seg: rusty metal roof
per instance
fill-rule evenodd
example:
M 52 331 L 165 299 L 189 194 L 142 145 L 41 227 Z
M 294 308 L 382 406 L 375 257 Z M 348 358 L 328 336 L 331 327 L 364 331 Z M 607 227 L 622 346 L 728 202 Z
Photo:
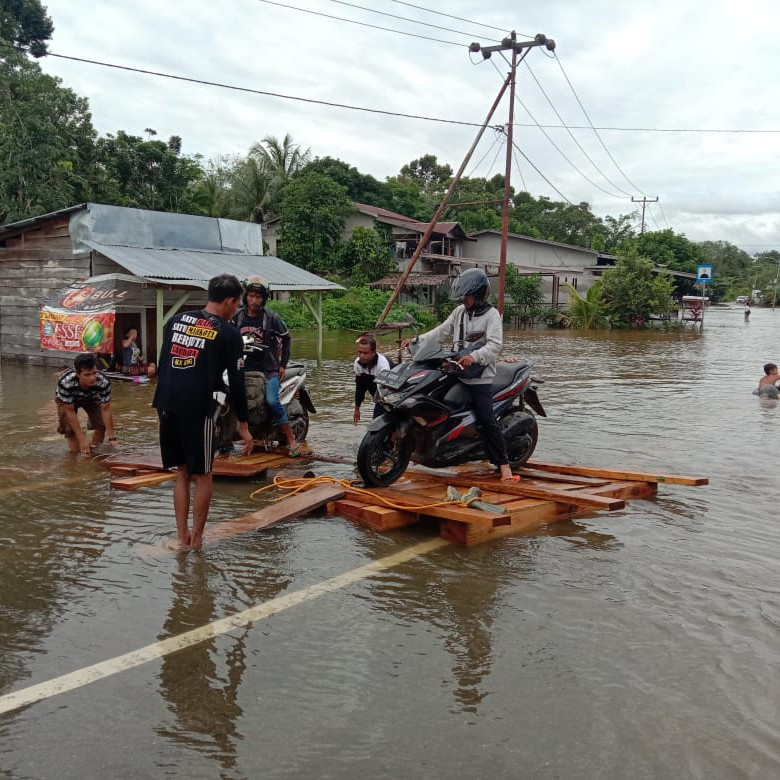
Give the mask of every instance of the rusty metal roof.
M 410 273 L 404 284 L 405 288 L 412 288 L 444 285 L 448 283 L 454 278 L 446 274 Z M 370 283 L 370 287 L 385 288 L 395 288 L 400 278 L 401 274 L 390 274 L 374 282 Z

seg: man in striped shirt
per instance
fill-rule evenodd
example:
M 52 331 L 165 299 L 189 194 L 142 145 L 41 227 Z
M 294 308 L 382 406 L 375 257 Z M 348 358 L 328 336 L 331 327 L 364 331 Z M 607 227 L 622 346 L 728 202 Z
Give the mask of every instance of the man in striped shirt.
M 114 446 L 118 444 L 115 432 L 113 413 L 110 405 L 111 387 L 110 380 L 98 368 L 95 356 L 90 353 L 81 353 L 74 359 L 74 368 L 64 371 L 57 382 L 55 397 L 58 415 L 58 425 L 57 432 L 64 435 L 71 453 L 89 455 L 94 447 L 103 442 L 107 432 L 110 445 Z M 84 409 L 88 418 L 88 430 L 93 430 L 91 444 L 83 431 L 77 417 L 78 409 Z

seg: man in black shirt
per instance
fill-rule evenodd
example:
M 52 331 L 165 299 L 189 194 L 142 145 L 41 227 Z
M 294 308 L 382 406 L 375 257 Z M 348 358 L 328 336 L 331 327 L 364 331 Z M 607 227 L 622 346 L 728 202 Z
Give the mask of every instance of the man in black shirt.
M 301 454 L 301 447 L 296 441 L 285 409 L 279 400 L 279 387 L 284 378 L 291 351 L 291 337 L 286 325 L 277 313 L 265 307 L 268 296 L 268 289 L 264 279 L 258 276 L 251 276 L 244 281 L 244 308 L 238 311 L 233 320 L 241 336 L 250 336 L 265 347 L 262 351 L 252 350 L 245 360 L 246 371 L 262 373 L 264 377 L 265 401 L 271 412 L 273 419 L 286 439 L 290 457 L 296 457 Z
M 245 444 L 245 454 L 251 453 L 253 441 L 249 431 L 245 388 L 242 340 L 229 320 L 235 314 L 243 291 L 241 284 L 235 276 L 225 274 L 210 279 L 208 290 L 208 302 L 205 309 L 177 314 L 167 322 L 158 368 L 159 379 L 153 402 L 160 418 L 160 445 L 164 468 L 178 467 L 174 495 L 174 505 L 179 543 L 185 548 L 202 546 L 202 539 L 212 495 L 212 468 L 214 453 L 214 391 L 220 388 L 223 372 L 227 370 L 233 404 L 239 423 L 239 433 Z M 192 533 L 188 528 L 191 484 L 195 481 Z

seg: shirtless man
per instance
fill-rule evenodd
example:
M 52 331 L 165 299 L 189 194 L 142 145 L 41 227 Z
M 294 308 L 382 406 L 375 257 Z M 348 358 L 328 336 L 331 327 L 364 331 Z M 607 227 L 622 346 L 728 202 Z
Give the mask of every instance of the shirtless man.
M 764 398 L 776 399 L 780 398 L 780 392 L 777 385 L 780 381 L 780 377 L 777 365 L 773 363 L 766 363 L 764 366 L 764 376 L 760 377 L 758 388 L 756 394 Z

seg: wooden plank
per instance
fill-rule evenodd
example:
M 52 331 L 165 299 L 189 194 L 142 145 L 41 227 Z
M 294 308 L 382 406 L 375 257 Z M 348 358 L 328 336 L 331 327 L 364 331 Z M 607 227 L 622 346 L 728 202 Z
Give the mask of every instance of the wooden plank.
M 335 485 L 320 485 L 287 497 L 275 503 L 259 510 L 221 523 L 206 526 L 204 534 L 204 543 L 210 543 L 269 526 L 282 521 L 303 515 L 344 497 L 345 492 L 342 487 Z
M 612 482 L 607 486 L 589 489 L 584 489 L 594 495 L 609 496 L 624 499 L 633 499 L 650 497 L 656 494 L 658 490 L 657 483 L 627 481 L 625 482 Z
M 513 472 L 525 478 L 537 479 L 543 481 L 564 482 L 572 484 L 587 485 L 602 485 L 608 483 L 610 479 L 604 478 L 596 478 L 580 476 L 558 474 L 551 472 L 538 471 L 533 469 L 521 467 L 513 470 Z
M 343 499 L 333 503 L 332 508 L 333 514 L 342 516 L 368 526 L 378 531 L 388 531 L 419 522 L 419 516 L 415 513 L 392 509 L 387 507 L 366 505 L 354 500 Z
M 155 472 L 126 477 L 121 477 L 110 481 L 110 487 L 116 489 L 130 491 L 163 483 L 172 480 L 176 479 L 176 474 L 171 472 Z
M 534 469 L 559 473 L 598 477 L 617 480 L 628 480 L 653 483 L 664 482 L 674 484 L 693 486 L 709 485 L 709 478 L 679 475 L 639 472 L 611 469 L 586 467 L 537 461 L 528 461 L 527 466 Z
M 546 488 L 539 488 L 523 484 L 523 480 L 517 483 L 502 483 L 496 476 L 488 480 L 464 476 L 457 476 L 451 475 L 447 477 L 447 483 L 465 487 L 477 486 L 484 491 L 498 491 L 513 496 L 522 496 L 578 506 L 612 511 L 621 509 L 625 507 L 625 501 L 620 498 L 613 497 L 609 495 L 597 495 L 581 490 L 563 490 L 552 487 Z M 497 503 L 486 495 L 481 499 L 489 503 Z

